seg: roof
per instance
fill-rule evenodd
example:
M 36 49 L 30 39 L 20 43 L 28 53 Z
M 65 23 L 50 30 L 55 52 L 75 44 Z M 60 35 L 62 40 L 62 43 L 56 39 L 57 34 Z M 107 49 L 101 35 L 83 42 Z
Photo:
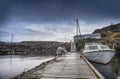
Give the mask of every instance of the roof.
M 101 38 L 101 35 L 98 33 L 94 34 L 85 34 L 79 35 L 75 35 L 74 38 L 83 38 L 81 39 L 86 38 Z

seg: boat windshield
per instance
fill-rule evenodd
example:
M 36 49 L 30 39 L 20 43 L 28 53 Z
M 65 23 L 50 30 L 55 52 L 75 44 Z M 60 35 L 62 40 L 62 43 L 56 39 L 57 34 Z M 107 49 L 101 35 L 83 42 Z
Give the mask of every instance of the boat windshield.
M 89 50 L 93 50 L 98 49 L 98 46 L 89 46 L 89 48 L 88 46 Z
M 109 47 L 105 45 L 101 45 L 100 48 L 103 49 L 109 49 Z

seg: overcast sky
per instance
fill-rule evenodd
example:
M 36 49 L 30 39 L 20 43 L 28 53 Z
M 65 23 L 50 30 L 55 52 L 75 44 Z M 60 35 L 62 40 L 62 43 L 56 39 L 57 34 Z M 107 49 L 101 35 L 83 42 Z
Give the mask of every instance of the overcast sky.
M 114 25 L 115 24 L 120 22 L 120 0 L 0 0 L 0 41 L 11 41 L 11 36 L 12 32 L 14 36 L 13 40 L 14 42 L 25 41 L 68 41 L 72 40 L 72 37 L 76 34 L 75 29 L 76 25 L 75 24 L 75 19 L 78 18 L 79 18 L 79 22 L 82 34 L 85 34 L 92 33 L 95 29 L 102 28 L 102 27 L 110 25 L 111 21 Z

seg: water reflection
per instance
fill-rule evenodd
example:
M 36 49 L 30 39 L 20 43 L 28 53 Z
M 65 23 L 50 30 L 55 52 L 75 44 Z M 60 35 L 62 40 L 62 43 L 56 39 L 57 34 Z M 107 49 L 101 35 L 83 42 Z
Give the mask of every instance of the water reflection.
M 93 65 L 105 78 L 106 79 L 116 79 L 116 75 L 117 76 L 111 64 L 112 63 L 110 63 L 106 65 L 99 64 L 92 62 L 90 63 Z
M 118 76 L 120 76 L 120 55 L 118 55 L 116 54 L 112 60 L 111 63 L 114 69 Z
M 48 60 L 52 58 L 53 57 L 48 57 L 47 59 L 43 57 L 30 57 L 16 56 L 0 56 L 0 79 L 8 79 L 17 75 L 21 73 L 22 71 L 23 73 L 24 68 L 29 68 L 30 69 L 38 65 L 43 62 Z
M 110 63 L 106 65 L 96 63 L 92 62 L 90 63 L 105 77 L 105 79 L 116 79 L 119 75 L 120 77 L 120 55 L 115 55 Z

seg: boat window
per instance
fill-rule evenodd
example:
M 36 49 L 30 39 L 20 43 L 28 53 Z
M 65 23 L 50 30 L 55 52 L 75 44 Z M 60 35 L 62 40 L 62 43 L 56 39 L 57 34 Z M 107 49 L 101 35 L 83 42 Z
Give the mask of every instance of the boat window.
M 98 46 L 89 46 L 89 50 L 99 49 L 98 48 Z
M 108 49 L 108 46 L 100 46 L 102 50 L 103 49 Z

